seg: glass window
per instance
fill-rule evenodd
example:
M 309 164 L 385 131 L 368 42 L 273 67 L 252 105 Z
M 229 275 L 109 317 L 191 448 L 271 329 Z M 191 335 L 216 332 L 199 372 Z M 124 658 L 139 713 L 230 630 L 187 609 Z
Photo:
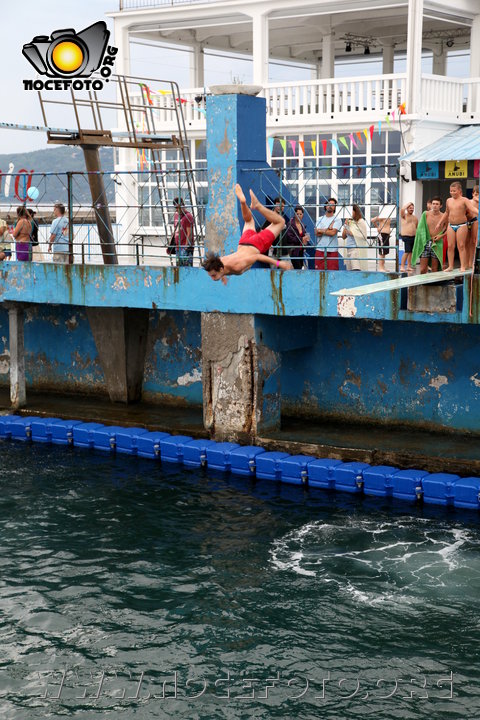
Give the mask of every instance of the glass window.
M 394 131 L 388 131 L 388 155 L 396 154 L 400 154 L 400 132 Z
M 385 156 L 386 152 L 386 137 L 387 133 L 383 131 L 380 134 L 376 131 L 374 131 L 373 137 L 371 145 L 372 145 L 372 155 L 376 155 L 379 154 Z

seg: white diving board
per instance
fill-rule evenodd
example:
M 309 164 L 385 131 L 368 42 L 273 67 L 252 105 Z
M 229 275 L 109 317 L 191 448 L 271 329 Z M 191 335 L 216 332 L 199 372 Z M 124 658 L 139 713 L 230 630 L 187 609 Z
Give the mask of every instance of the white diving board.
M 457 269 L 448 272 L 442 271 L 410 276 L 401 278 L 348 288 L 344 288 L 330 293 L 331 295 L 340 296 L 362 296 L 380 292 L 389 291 L 421 285 L 446 281 L 466 275 L 471 275 L 471 269 L 464 271 Z

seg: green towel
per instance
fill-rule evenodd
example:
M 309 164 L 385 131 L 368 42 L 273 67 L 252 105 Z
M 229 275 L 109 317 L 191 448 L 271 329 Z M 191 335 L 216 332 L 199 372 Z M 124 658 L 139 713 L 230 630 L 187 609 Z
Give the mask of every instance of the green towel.
M 431 238 L 426 219 L 426 212 L 423 212 L 417 227 L 411 261 L 413 267 L 418 261 L 428 242 L 430 242 Z M 438 259 L 441 267 L 443 266 L 443 238 L 438 239 L 433 247 L 434 252 Z

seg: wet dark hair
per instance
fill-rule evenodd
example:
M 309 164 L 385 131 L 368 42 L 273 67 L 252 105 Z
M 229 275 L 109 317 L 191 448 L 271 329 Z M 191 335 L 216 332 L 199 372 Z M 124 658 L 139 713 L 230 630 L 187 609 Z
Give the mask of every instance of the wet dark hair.
M 224 269 L 224 265 L 219 256 L 213 252 L 209 251 L 206 256 L 204 262 L 203 260 L 202 267 L 208 272 L 215 271 L 219 271 Z
M 173 199 L 173 205 L 176 206 L 184 206 L 184 200 L 181 198 L 176 197 L 174 198 Z
M 431 200 L 430 202 L 436 201 L 440 202 L 440 205 L 444 204 L 443 203 L 442 198 L 441 198 L 438 196 L 434 196 Z
M 302 206 L 298 205 L 296 205 L 294 209 L 295 213 L 296 212 L 299 210 L 301 210 L 304 214 L 304 208 Z

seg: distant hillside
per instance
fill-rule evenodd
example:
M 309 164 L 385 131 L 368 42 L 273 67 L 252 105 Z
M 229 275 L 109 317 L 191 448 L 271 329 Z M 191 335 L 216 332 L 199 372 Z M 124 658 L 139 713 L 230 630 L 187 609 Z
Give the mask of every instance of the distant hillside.
M 82 150 L 78 147 L 66 146 L 60 146 L 52 148 L 24 153 L 0 154 L 0 204 L 10 203 L 14 204 L 24 200 L 28 176 L 33 170 L 30 185 L 38 188 L 40 194 L 36 204 L 45 204 L 60 201 L 68 204 L 67 179 L 65 173 L 70 172 L 85 172 L 85 164 Z M 91 198 L 87 176 L 73 176 L 73 188 L 74 204 L 91 204 Z M 112 148 L 100 148 L 101 169 L 107 173 L 112 173 L 114 166 Z M 113 182 L 107 174 L 105 181 L 108 199 L 112 200 L 114 196 Z M 58 173 L 58 177 L 42 174 L 44 173 Z M 21 171 L 26 171 L 27 175 L 15 175 Z M 11 169 L 12 175 L 10 181 L 6 180 Z M 9 167 L 13 163 L 13 170 Z

